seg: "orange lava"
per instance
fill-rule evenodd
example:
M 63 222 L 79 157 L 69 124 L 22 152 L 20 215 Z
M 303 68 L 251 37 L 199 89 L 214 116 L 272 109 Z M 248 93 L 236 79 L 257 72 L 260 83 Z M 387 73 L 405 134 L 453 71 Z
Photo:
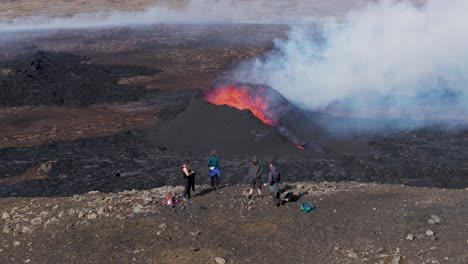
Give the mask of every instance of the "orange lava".
M 296 148 L 303 150 L 305 149 L 303 145 L 296 145 Z
M 205 95 L 205 99 L 209 102 L 216 105 L 228 105 L 236 108 L 240 110 L 248 109 L 258 118 L 264 123 L 268 125 L 272 126 L 276 124 L 276 120 L 268 114 L 269 103 L 269 99 L 265 94 L 263 89 L 253 92 L 252 89 L 244 86 L 240 87 L 236 87 L 235 85 L 227 85 L 218 87 L 209 93 Z

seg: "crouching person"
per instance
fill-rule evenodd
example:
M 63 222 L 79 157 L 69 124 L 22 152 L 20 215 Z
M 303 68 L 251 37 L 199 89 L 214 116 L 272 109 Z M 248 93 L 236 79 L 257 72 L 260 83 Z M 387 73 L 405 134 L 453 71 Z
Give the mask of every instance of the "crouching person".
M 281 173 L 273 163 L 270 163 L 269 168 L 269 173 L 268 182 L 271 194 L 272 194 L 273 200 L 277 207 L 281 206 L 280 192 L 280 188 L 279 184 L 281 177 Z

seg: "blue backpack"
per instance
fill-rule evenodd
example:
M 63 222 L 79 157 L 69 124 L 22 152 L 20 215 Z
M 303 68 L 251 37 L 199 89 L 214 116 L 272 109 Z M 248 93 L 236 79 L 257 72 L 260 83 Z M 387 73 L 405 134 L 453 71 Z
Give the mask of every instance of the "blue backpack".
M 306 202 L 305 202 L 301 204 L 301 210 L 307 213 L 311 212 L 315 212 L 316 210 L 315 206 L 313 204 Z

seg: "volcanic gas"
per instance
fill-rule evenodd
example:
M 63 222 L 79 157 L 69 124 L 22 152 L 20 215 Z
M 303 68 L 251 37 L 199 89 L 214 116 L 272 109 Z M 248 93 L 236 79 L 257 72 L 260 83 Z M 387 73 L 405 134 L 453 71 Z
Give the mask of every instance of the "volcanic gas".
M 244 85 L 228 84 L 219 86 L 218 86 L 206 94 L 205 95 L 205 99 L 209 102 L 216 105 L 227 105 L 242 110 L 248 109 L 258 118 L 264 123 L 268 125 L 273 126 L 277 124 L 279 117 L 271 111 L 271 101 L 265 87 L 258 87 L 254 88 L 250 86 Z

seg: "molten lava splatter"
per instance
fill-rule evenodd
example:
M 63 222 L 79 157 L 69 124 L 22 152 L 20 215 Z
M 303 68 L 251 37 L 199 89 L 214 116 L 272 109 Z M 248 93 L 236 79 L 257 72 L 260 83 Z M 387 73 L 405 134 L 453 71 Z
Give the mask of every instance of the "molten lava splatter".
M 267 96 L 264 88 L 252 88 L 244 86 L 238 87 L 234 85 L 224 85 L 216 88 L 207 94 L 205 95 L 205 99 L 209 102 L 216 105 L 228 105 L 241 110 L 249 109 L 252 113 L 264 123 L 271 126 L 276 125 L 277 121 L 275 117 L 269 112 L 269 97 Z

